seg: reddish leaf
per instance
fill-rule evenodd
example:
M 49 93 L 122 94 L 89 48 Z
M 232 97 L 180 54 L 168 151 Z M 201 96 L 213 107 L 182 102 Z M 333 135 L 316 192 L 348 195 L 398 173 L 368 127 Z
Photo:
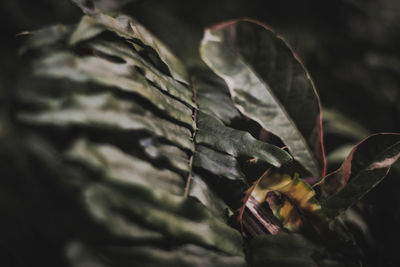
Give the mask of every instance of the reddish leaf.
M 386 176 L 392 165 L 400 156 L 400 134 L 386 133 L 379 133 L 371 136 L 365 139 L 355 146 L 340 168 L 323 179 L 323 180 L 315 186 L 320 189 L 324 208 L 328 216 L 333 217 L 337 215 L 352 205 L 359 200 L 369 191 L 375 186 Z

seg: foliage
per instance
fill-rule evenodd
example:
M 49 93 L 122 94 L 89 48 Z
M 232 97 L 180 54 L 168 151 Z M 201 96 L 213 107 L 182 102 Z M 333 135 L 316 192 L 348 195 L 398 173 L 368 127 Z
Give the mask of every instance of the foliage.
M 14 260 L 17 253 L 23 259 L 13 262 L 18 266 L 34 266 L 47 252 L 47 244 L 55 245 L 48 251 L 56 251 L 45 264 L 64 266 L 125 266 L 132 265 L 155 266 L 266 266 L 360 266 L 365 260 L 355 238 L 343 220 L 342 214 L 382 180 L 400 155 L 400 134 L 388 133 L 372 135 L 356 145 L 338 170 L 327 175 L 319 97 L 308 72 L 284 39 L 262 23 L 247 19 L 229 21 L 206 29 L 200 47 L 201 58 L 207 64 L 189 68 L 162 42 L 132 17 L 115 12 L 122 0 L 108 6 L 106 1 L 74 1 L 85 13 L 78 25 L 55 25 L 30 33 L 20 52 L 33 65 L 18 93 L 14 119 L 2 122 L 7 130 L 0 132 L 2 173 L 12 190 L 3 189 L 9 207 L 10 220 L 3 223 L 7 226 L 16 225 L 24 229 L 18 235 L 34 243 L 10 242 L 3 252 Z M 25 229 L 24 216 L 30 216 L 32 229 Z M 38 239 L 40 253 L 29 251 Z M 13 234 L 5 235 L 5 239 L 14 240 Z M 364 133 L 362 127 L 358 127 L 358 137 Z

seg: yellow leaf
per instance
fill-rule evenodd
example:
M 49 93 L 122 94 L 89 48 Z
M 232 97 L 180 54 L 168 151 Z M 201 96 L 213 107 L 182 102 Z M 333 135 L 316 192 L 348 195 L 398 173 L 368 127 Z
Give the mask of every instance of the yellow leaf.
M 267 173 L 257 181 L 251 195 L 260 203 L 267 201 L 275 216 L 282 221 L 283 226 L 290 231 L 296 231 L 302 226 L 304 215 L 314 213 L 322 209 L 321 207 L 314 197 L 315 193 L 310 186 L 296 175 L 292 177 L 286 174 L 275 173 L 271 174 Z

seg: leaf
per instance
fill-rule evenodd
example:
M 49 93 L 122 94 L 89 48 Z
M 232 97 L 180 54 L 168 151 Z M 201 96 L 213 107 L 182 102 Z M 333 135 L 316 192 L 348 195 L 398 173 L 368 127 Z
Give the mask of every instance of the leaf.
M 314 190 L 304 181 L 296 176 L 292 177 L 286 174 L 281 174 L 277 172 L 271 174 L 268 170 L 255 184 L 248 192 L 249 196 L 260 204 L 266 202 L 273 213 L 282 223 L 282 226 L 290 231 L 296 231 L 300 229 L 305 222 L 305 216 L 318 213 L 321 209 L 321 207 L 316 199 Z M 244 204 L 244 208 L 248 207 L 248 198 Z
M 258 159 L 268 163 L 276 167 L 280 167 L 282 164 L 291 160 L 291 156 L 283 150 L 273 145 L 259 141 L 252 137 L 248 132 L 240 131 L 227 127 L 218 119 L 200 111 L 197 117 L 198 131 L 196 137 L 196 144 L 206 145 L 217 151 L 223 152 L 229 155 L 236 157 L 242 155 Z
M 227 154 L 218 152 L 205 146 L 197 145 L 194 160 L 194 167 L 204 168 L 206 170 L 218 176 L 222 176 L 232 180 L 240 180 L 245 182 L 245 177 L 241 170 L 236 158 Z
M 129 92 L 136 93 L 148 100 L 159 109 L 167 114 L 172 118 L 182 122 L 193 128 L 194 124 L 191 116 L 192 112 L 191 109 L 182 103 L 160 92 L 160 90 L 147 82 L 145 78 L 139 73 L 133 70 L 132 66 L 124 64 L 119 64 L 100 58 L 91 56 L 85 57 L 78 57 L 69 52 L 61 52 L 52 54 L 38 62 L 35 66 L 36 74 L 56 78 L 67 78 L 77 82 L 95 82 L 107 86 L 114 86 L 122 90 Z
M 365 139 L 356 145 L 338 170 L 325 177 L 316 187 L 321 190 L 321 194 L 323 209 L 329 217 L 334 217 L 351 206 L 359 200 L 385 177 L 389 171 L 391 166 L 400 156 L 400 134 L 382 133 L 373 135 Z
M 325 133 L 332 134 L 339 134 L 345 137 L 348 137 L 354 140 L 358 141 L 363 139 L 369 135 L 369 131 L 361 125 L 355 121 L 350 119 L 346 116 L 335 110 L 324 108 L 323 111 L 323 115 L 324 127 Z
M 36 49 L 40 48 L 44 46 L 54 45 L 55 43 L 65 41 L 66 37 L 70 35 L 72 30 L 71 28 L 61 24 L 57 24 L 52 26 L 35 31 L 29 33 L 29 37 L 20 48 L 19 51 L 20 54 L 24 54 L 29 50 Z
M 71 232 L 75 224 L 66 229 L 65 236 L 71 235 L 94 253 L 92 264 L 105 265 L 135 265 L 164 264 L 198 266 L 206 264 L 243 266 L 245 262 L 243 251 L 243 241 L 240 233 L 226 224 L 229 208 L 209 178 L 196 171 L 208 166 L 214 166 L 210 173 L 219 173 L 226 178 L 217 164 L 228 159 L 226 168 L 238 168 L 232 178 L 236 185 L 241 174 L 235 157 L 216 151 L 209 147 L 199 150 L 204 154 L 212 156 L 193 173 L 192 165 L 195 149 L 194 131 L 197 127 L 195 119 L 197 104 L 192 101 L 192 88 L 174 79 L 159 61 L 157 52 L 138 39 L 113 37 L 109 38 L 100 32 L 116 30 L 109 27 L 99 30 L 84 19 L 74 32 L 75 44 L 68 33 L 55 41 L 57 45 L 48 44 L 46 48 L 34 47 L 36 63 L 36 74 L 51 78 L 43 88 L 26 88 L 28 92 L 21 93 L 24 105 L 18 112 L 17 120 L 28 130 L 40 134 L 48 130 L 48 143 L 54 143 L 57 157 L 61 157 L 63 163 L 57 166 L 57 176 L 51 177 L 55 186 L 66 187 L 75 194 L 65 196 L 66 203 L 74 201 L 86 222 L 81 228 L 93 230 L 82 233 Z M 80 173 L 71 179 L 70 174 L 60 170 L 73 169 Z M 233 195 L 230 187 L 223 185 L 227 195 Z M 58 81 L 66 78 L 74 82 Z M 65 240 L 59 240 L 60 244 L 64 245 Z M 42 157 L 39 152 L 35 157 Z M 56 165 L 49 163 L 49 168 Z
M 22 150 L 26 169 L 21 171 L 33 170 L 29 178 L 32 189 L 22 194 L 16 194 L 17 200 L 27 204 L 32 213 L 41 216 L 33 216 L 21 226 L 43 233 L 39 236 L 53 242 L 69 242 L 71 235 L 99 251 L 96 262 L 108 265 L 110 261 L 115 261 L 139 263 L 166 260 L 172 264 L 179 264 L 179 260 L 173 257 L 174 253 L 193 246 L 193 257 L 187 257 L 198 262 L 200 258 L 196 259 L 196 250 L 204 258 L 210 257 L 218 262 L 243 263 L 242 241 L 239 233 L 226 224 L 195 199 L 179 196 L 166 185 L 172 173 L 158 170 L 138 159 L 120 152 L 110 145 L 101 145 L 79 141 L 66 154 L 68 161 L 63 160 L 64 156 L 48 147 L 45 141 L 26 138 L 20 142 L 24 146 L 29 142 L 28 146 Z M 118 257 L 118 251 L 123 252 L 135 248 L 131 259 Z M 10 174 L 18 172 L 13 159 Z M 25 179 L 17 175 L 14 180 L 20 184 Z M 115 248 L 115 253 L 106 253 L 108 248 Z M 20 238 L 26 237 L 25 233 L 18 233 Z M 73 252 L 66 246 L 70 258 Z M 97 172 L 86 172 L 87 167 Z M 52 199 L 51 203 L 45 204 L 47 199 Z M 149 177 L 155 181 L 150 184 Z M 78 167 L 74 162 L 81 162 Z M 153 259 L 148 259 L 154 252 Z M 36 194 L 40 199 L 33 198 Z M 182 185 L 180 191 L 184 191 Z M 103 260 L 109 256 L 108 260 Z
M 347 144 L 340 146 L 332 151 L 327 155 L 327 160 L 328 164 L 337 163 L 339 164 L 345 160 L 347 156 L 351 151 L 355 145 L 354 143 L 350 144 Z
M 184 180 L 181 176 L 168 170 L 160 170 L 152 166 L 147 162 L 134 157 L 121 151 L 115 147 L 107 144 L 96 144 L 88 142 L 84 139 L 81 139 L 74 142 L 72 146 L 67 152 L 68 157 L 72 159 L 86 164 L 95 170 L 97 170 L 105 173 L 112 182 L 128 185 L 142 185 L 150 188 L 157 184 L 157 186 L 154 190 L 164 190 L 179 195 L 183 195 Z
M 222 197 L 213 190 L 204 180 L 201 176 L 194 173 L 191 182 L 188 195 L 197 199 L 212 212 L 215 216 L 219 216 L 221 218 L 226 219 L 227 212 L 228 208 L 227 204 L 223 201 Z
M 77 31 L 71 38 L 70 43 L 75 44 L 89 38 L 91 38 L 103 31 L 108 30 L 114 32 L 121 37 L 130 40 L 137 40 L 144 45 L 155 51 L 155 55 L 159 56 L 163 62 L 167 65 L 170 72 L 173 78 L 184 83 L 189 84 L 186 69 L 179 59 L 175 57 L 169 49 L 157 38 L 135 20 L 131 17 L 124 15 L 120 15 L 113 17 L 94 10 L 86 10 L 90 18 L 86 18 L 84 23 L 88 23 Z M 93 27 L 97 30 L 91 31 L 88 35 L 88 28 Z
M 86 246 L 77 242 L 71 242 L 67 248 L 67 254 L 72 267 L 84 267 L 89 266 L 103 267 L 105 264 L 115 266 L 123 266 L 127 264 L 135 266 L 152 266 L 156 267 L 161 265 L 172 266 L 183 266 L 187 267 L 196 266 L 200 267 L 205 266 L 217 267 L 222 266 L 242 267 L 246 266 L 244 259 L 238 256 L 235 257 L 223 255 L 213 252 L 212 250 L 191 244 L 182 245 L 168 250 L 148 245 L 124 247 L 114 245 L 105 247 L 93 246 Z
M 184 151 L 173 145 L 164 144 L 155 138 L 150 137 L 146 137 L 139 140 L 139 143 L 143 148 L 145 152 L 150 158 L 160 160 L 167 160 L 173 167 L 186 173 L 189 171 L 189 161 L 187 155 Z
M 315 176 L 323 176 L 325 171 L 325 163 L 323 143 L 322 139 L 321 110 L 319 99 L 309 75 L 303 66 L 282 38 L 276 36 L 274 32 L 262 24 L 245 19 L 226 22 L 207 29 L 203 38 L 200 50 L 202 59 L 220 76 L 225 80 L 228 85 L 235 106 L 246 116 L 254 120 L 267 130 L 280 137 L 289 148 L 292 155 L 309 171 Z
M 116 98 L 111 93 L 101 93 L 96 95 L 74 95 L 65 99 L 52 100 L 50 104 L 51 108 L 47 110 L 36 113 L 31 112 L 19 113 L 19 120 L 34 124 L 38 124 L 60 126 L 62 127 L 79 125 L 83 127 L 90 127 L 108 129 L 112 129 L 120 131 L 126 131 L 145 130 L 154 135 L 165 138 L 185 149 L 194 150 L 191 140 L 190 142 L 191 135 L 190 131 L 186 128 L 157 117 L 143 109 L 143 108 L 132 100 L 128 101 Z
M 226 85 L 224 81 L 212 72 L 203 70 L 193 71 L 193 85 L 197 92 L 197 101 L 198 105 L 202 112 L 206 113 L 215 117 L 222 121 L 225 125 L 229 125 L 234 118 L 239 118 L 240 116 L 239 112 L 235 107 L 229 94 L 229 90 Z
M 189 105 L 194 106 L 192 99 L 192 90 L 164 73 L 161 72 L 148 61 L 143 59 L 139 54 L 140 51 L 135 51 L 132 46 L 134 44 L 127 42 L 106 42 L 99 40 L 94 40 L 85 44 L 96 52 L 111 56 L 117 57 L 129 64 L 138 67 L 143 71 L 146 78 L 153 82 L 163 90 L 169 93 Z M 86 16 L 82 18 L 82 19 L 78 27 L 71 36 L 71 43 L 75 45 L 80 42 L 89 37 L 93 38 L 105 29 L 100 28 L 100 32 L 98 24 L 90 17 Z M 86 36 L 81 36 L 83 34 Z
M 345 260 L 327 255 L 324 247 L 309 240 L 305 237 L 299 234 L 283 234 L 279 235 L 264 235 L 256 237 L 252 240 L 250 245 L 251 249 L 250 261 L 254 267 L 261 266 L 327 266 L 325 267 L 332 266 L 360 266 L 352 264 L 348 265 L 350 260 Z
M 131 222 L 140 224 L 162 233 L 167 238 L 176 243 L 192 243 L 212 248 L 216 251 L 221 251 L 229 255 L 242 256 L 241 238 L 239 233 L 214 216 L 200 203 L 194 199 L 170 194 L 164 191 L 157 192 L 149 188 L 132 186 L 124 190 L 107 186 L 94 184 L 86 189 L 83 196 L 87 206 L 87 212 L 92 215 L 94 219 L 115 233 L 121 229 L 119 224 L 123 224 L 130 225 Z M 120 238 L 129 237 L 129 231 L 121 231 L 119 234 Z

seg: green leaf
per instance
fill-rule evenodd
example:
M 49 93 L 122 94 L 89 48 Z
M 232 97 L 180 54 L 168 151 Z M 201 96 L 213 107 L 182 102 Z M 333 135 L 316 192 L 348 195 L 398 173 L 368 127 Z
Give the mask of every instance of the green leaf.
M 107 86 L 112 86 L 125 91 L 138 94 L 147 99 L 160 110 L 165 112 L 172 118 L 182 122 L 194 128 L 193 120 L 191 117 L 192 112 L 191 109 L 179 101 L 162 93 L 159 89 L 149 83 L 142 74 L 134 70 L 132 66 L 128 64 L 121 64 L 109 61 L 105 59 L 91 56 L 83 57 L 78 57 L 70 52 L 61 52 L 52 54 L 37 62 L 35 66 L 35 70 L 36 74 L 56 78 L 67 78 L 77 82 L 95 82 Z
M 150 49 L 155 51 L 154 55 L 158 56 L 167 65 L 172 77 L 179 81 L 189 84 L 188 79 L 188 75 L 184 66 L 178 58 L 174 56 L 170 50 L 156 37 L 153 35 L 144 27 L 131 17 L 124 15 L 119 15 L 114 17 L 95 11 L 88 11 L 90 17 L 84 18 L 83 23 L 76 33 L 71 37 L 70 43 L 75 44 L 89 38 L 92 38 L 96 35 L 106 30 L 112 31 L 121 37 L 130 40 L 136 40 Z M 92 28 L 89 32 L 88 28 Z
M 355 146 L 340 168 L 326 177 L 316 186 L 320 188 L 323 207 L 327 216 L 334 217 L 354 204 L 381 181 L 388 173 L 392 164 L 400 157 L 400 134 L 384 133 L 373 135 L 365 139 Z
M 186 173 L 190 170 L 189 162 L 187 154 L 181 149 L 174 145 L 165 144 L 161 142 L 155 138 L 150 137 L 146 137 L 139 140 L 139 144 L 141 145 L 145 152 L 150 158 L 160 160 L 167 160 L 173 167 Z
M 254 267 L 260 266 L 327 266 L 359 266 L 357 265 L 347 265 L 350 261 L 342 261 L 338 258 L 327 255 L 324 247 L 313 242 L 301 235 L 297 234 L 280 234 L 278 235 L 264 235 L 256 237 L 252 240 L 250 245 L 251 249 L 250 261 Z
M 271 235 L 259 236 L 253 239 L 251 243 L 251 261 L 254 266 L 307 266 L 316 266 L 316 263 L 312 256 L 316 253 L 321 253 L 321 248 L 320 248 L 302 236 L 297 234 L 287 234 L 285 235 Z
M 96 52 L 111 56 L 117 57 L 124 61 L 128 64 L 139 68 L 144 72 L 144 76 L 149 80 L 155 83 L 160 88 L 189 105 L 194 106 L 192 99 L 192 90 L 169 76 L 161 72 L 146 60 L 139 56 L 139 52 L 131 48 L 134 43 L 124 42 L 125 43 L 117 42 L 106 42 L 98 40 L 100 41 L 93 41 L 88 44 L 87 45 Z M 92 38 L 100 34 L 99 28 L 98 24 L 89 16 L 82 17 L 82 19 L 78 27 L 71 36 L 70 44 L 75 45 L 89 37 Z M 105 29 L 100 28 L 101 32 Z
M 86 189 L 84 193 L 84 200 L 87 206 L 87 211 L 99 223 L 103 225 L 113 232 L 118 234 L 120 238 L 129 237 L 130 233 L 129 228 L 120 226 L 125 224 L 129 226 L 131 222 L 140 224 L 159 232 L 176 243 L 192 243 L 212 248 L 216 251 L 221 251 L 229 255 L 243 256 L 240 233 L 228 226 L 224 222 L 217 218 L 195 199 L 175 195 L 162 191 L 156 191 L 149 188 L 135 186 L 131 186 L 124 189 L 120 187 L 115 188 L 108 186 L 94 184 Z M 129 231 L 122 231 L 125 229 Z
M 223 201 L 222 197 L 209 186 L 208 185 L 201 176 L 194 173 L 191 182 L 188 195 L 197 199 L 212 212 L 215 216 L 219 216 L 221 218 L 226 219 L 227 212 L 228 208 L 227 204 Z
M 205 146 L 198 145 L 196 148 L 196 153 L 194 159 L 194 167 L 204 168 L 206 170 L 214 174 L 215 175 L 224 177 L 233 180 L 240 180 L 245 182 L 245 177 L 241 170 L 236 158 L 232 156 L 228 155 L 224 153 L 218 152 Z
M 181 259 L 186 264 L 191 259 L 197 262 L 201 261 L 201 257 L 213 259 L 220 263 L 228 262 L 243 265 L 242 239 L 237 231 L 226 225 L 221 218 L 212 213 L 203 205 L 194 198 L 184 198 L 183 194 L 177 195 L 168 183 L 175 188 L 180 184 L 180 192 L 183 192 L 183 183 L 176 183 L 173 172 L 158 170 L 143 161 L 119 151 L 111 145 L 97 144 L 81 140 L 75 143 L 65 155 L 69 161 L 62 160 L 64 156 L 49 148 L 44 140 L 26 139 L 21 142 L 23 146 L 29 142 L 28 149 L 20 150 L 24 152 L 24 167 L 32 171 L 30 184 L 41 198 L 37 201 L 29 191 L 24 195 L 17 195 L 23 202 L 27 201 L 29 208 L 41 215 L 29 219 L 29 225 L 42 232 L 41 236 L 55 242 L 66 242 L 58 239 L 56 232 L 61 230 L 62 236 L 74 236 L 98 252 L 93 261 L 108 266 L 110 262 L 130 262 L 140 264 L 147 261 L 151 263 L 165 260 L 173 264 L 181 264 L 177 256 L 183 254 L 178 251 L 187 251 L 188 258 Z M 129 251 L 135 248 L 130 257 L 118 257 L 119 252 Z M 73 261 L 74 252 L 70 250 L 70 246 L 66 243 L 67 257 Z M 53 203 L 47 206 L 43 200 L 51 198 Z M 17 175 L 15 180 L 22 183 L 24 178 Z M 67 212 L 68 217 L 56 218 Z M 12 173 L 16 172 L 16 166 L 12 164 Z M 66 222 L 64 226 L 60 221 L 66 218 Z M 81 226 L 85 233 L 77 231 Z M 108 249 L 115 250 L 108 254 Z M 85 171 L 87 167 L 93 171 Z
M 157 267 L 163 265 L 167 266 L 198 267 L 204 266 L 219 267 L 242 267 L 246 266 L 245 260 L 241 257 L 237 256 L 229 256 L 220 254 L 199 246 L 191 244 L 187 244 L 176 247 L 172 249 L 164 249 L 154 246 L 147 245 L 126 247 L 113 245 L 105 247 L 93 246 L 85 246 L 81 243 L 75 242 L 71 242 L 67 248 L 67 254 L 72 267 L 77 267 L 96 266 L 102 267 L 107 263 L 112 266 L 123 266 L 127 265 Z
M 189 266 L 202 266 L 207 263 L 217 266 L 244 266 L 243 243 L 240 233 L 226 224 L 229 208 L 217 190 L 209 185 L 215 182 L 192 170 L 192 161 L 201 162 L 198 171 L 213 166 L 211 173 L 226 177 L 218 163 L 226 162 L 226 168 L 232 170 L 230 178 L 243 184 L 243 179 L 235 157 L 215 150 L 210 147 L 199 147 L 199 152 L 211 156 L 205 163 L 205 157 L 196 158 L 194 132 L 197 127 L 195 119 L 197 104 L 192 101 L 192 88 L 174 78 L 174 66 L 165 68 L 164 56 L 158 54 L 157 49 L 149 47 L 149 36 L 130 36 L 121 25 L 107 25 L 110 21 L 124 24 L 122 15 L 116 19 L 97 14 L 92 17 L 86 16 L 81 22 L 77 29 L 45 43 L 46 47 L 35 45 L 27 48 L 41 53 L 32 53 L 36 58 L 35 71 L 39 76 L 51 78 L 45 88 L 32 88 L 18 95 L 23 98 L 24 107 L 18 111 L 17 119 L 27 130 L 35 132 L 50 131 L 48 142 L 57 146 L 57 157 L 62 157 L 64 164 L 56 165 L 59 173 L 53 184 L 67 187 L 74 192 L 73 196 L 66 196 L 66 200 L 77 202 L 81 213 L 87 221 L 83 228 L 90 228 L 94 231 L 75 235 L 78 242 L 82 242 L 93 254 L 92 264 L 104 265 L 115 264 L 120 265 L 133 264 L 158 266 L 161 262 L 165 264 Z M 58 170 L 70 168 L 83 173 L 71 180 L 69 174 Z M 218 99 L 229 100 L 228 95 L 217 90 Z M 226 103 L 233 115 L 238 114 L 233 105 Z M 218 109 L 215 101 L 213 110 L 218 110 L 224 117 L 229 115 Z M 118 36 L 102 35 L 105 31 L 117 33 Z M 107 20 L 98 22 L 94 17 Z M 69 79 L 61 84 L 58 80 Z M 65 235 L 72 234 L 69 228 Z M 69 257 L 73 264 L 78 263 Z M 212 92 L 206 97 L 212 98 Z M 282 152 L 290 159 L 289 154 Z
M 229 90 L 226 85 L 224 81 L 212 72 L 202 70 L 204 71 L 195 71 L 193 75 L 193 85 L 197 92 L 197 101 L 199 108 L 203 112 L 213 116 L 217 118 L 222 121 L 225 125 L 229 125 L 234 118 L 238 118 L 241 116 L 238 111 L 235 107 L 229 94 Z
M 262 24 L 248 20 L 236 20 L 220 24 L 207 29 L 204 35 L 200 50 L 202 58 L 215 72 L 225 80 L 228 85 L 232 98 L 237 108 L 246 116 L 256 121 L 265 129 L 280 137 L 287 146 L 294 157 L 298 161 L 315 176 L 323 176 L 325 171 L 325 162 L 322 138 L 321 111 L 318 96 L 309 75 L 303 66 L 282 38 L 277 37 L 275 33 Z
M 247 132 L 237 130 L 226 126 L 217 118 L 200 111 L 197 116 L 198 130 L 196 137 L 196 144 L 206 145 L 218 151 L 223 152 L 234 157 L 243 156 L 252 157 L 270 164 L 276 167 L 280 167 L 284 163 L 290 161 L 292 158 L 288 153 L 276 146 L 266 143 L 257 140 Z
M 18 218 L 23 233 L 17 239 L 25 241 L 5 251 L 23 255 L 24 263 L 54 251 L 46 248 L 55 245 L 57 265 L 84 266 L 246 266 L 334 266 L 353 265 L 357 249 L 349 232 L 338 220 L 327 221 L 314 197 L 314 192 L 307 183 L 291 174 L 261 179 L 253 188 L 253 199 L 264 209 L 282 220 L 271 227 L 302 231 L 307 237 L 295 234 L 256 237 L 251 241 L 251 231 L 242 233 L 246 240 L 231 225 L 237 226 L 234 214 L 250 179 L 271 166 L 284 170 L 301 169 L 302 175 L 324 176 L 325 168 L 319 100 L 308 74 L 286 43 L 265 26 L 247 20 L 233 21 L 207 30 L 201 49 L 203 58 L 222 79 L 209 71 L 194 69 L 189 81 L 184 65 L 157 39 L 132 18 L 124 15 L 108 15 L 126 1 L 76 1 L 86 14 L 78 25 L 65 26 L 59 25 L 35 32 L 21 51 L 35 60 L 34 71 L 43 78 L 40 83 L 30 83 L 31 77 L 23 77 L 24 90 L 17 93 L 15 125 L 0 133 L 0 142 L 8 149 L 2 154 L 5 182 L 0 189 L 2 198 L 7 205 L 1 209 Z M 255 138 L 259 125 L 281 138 L 288 147 L 290 154 L 283 149 Z M 380 158 L 365 171 L 379 171 L 387 168 L 399 156 L 393 155 Z M 348 179 L 348 186 L 359 185 L 352 197 L 361 194 L 368 184 L 355 177 Z M 248 217 L 248 225 L 254 226 L 253 233 L 262 233 L 263 221 Z M 358 157 L 360 164 L 353 163 L 350 177 L 365 160 L 354 152 L 351 161 Z M 333 128 L 351 136 L 353 128 L 341 128 L 335 124 Z M 32 244 L 38 235 L 46 246 Z M 14 219 L 6 218 L 6 227 L 13 226 Z M 283 202 L 271 200 L 271 192 Z M 328 124 L 333 125 L 336 119 L 328 118 Z M 345 185 L 337 194 L 349 189 Z M 14 137 L 2 140 L 5 134 Z
M 337 111 L 336 110 L 324 108 L 323 111 L 323 115 L 324 127 L 325 133 L 332 134 L 338 134 L 352 139 L 358 141 L 363 139 L 370 134 L 368 130 L 360 124 Z
M 157 184 L 155 191 L 164 190 L 179 195 L 183 195 L 184 180 L 181 176 L 168 170 L 159 170 L 147 162 L 134 157 L 121 151 L 117 148 L 111 145 L 105 144 L 96 144 L 88 142 L 84 139 L 81 139 L 74 142 L 72 146 L 67 152 L 68 157 L 81 163 L 85 163 L 93 169 L 99 171 L 104 172 L 111 181 L 119 184 L 132 185 L 142 185 L 150 188 Z
M 76 95 L 63 99 L 54 99 L 49 101 L 50 108 L 46 110 L 38 112 L 22 112 L 18 115 L 20 120 L 34 124 L 52 125 L 61 127 L 74 126 L 91 127 L 101 129 L 112 129 L 120 131 L 130 131 L 145 130 L 152 134 L 166 139 L 186 149 L 193 150 L 193 144 L 190 139 L 191 135 L 190 131 L 186 128 L 160 118 L 147 111 L 132 100 L 129 101 L 116 98 L 111 93 L 102 93 L 93 95 Z

